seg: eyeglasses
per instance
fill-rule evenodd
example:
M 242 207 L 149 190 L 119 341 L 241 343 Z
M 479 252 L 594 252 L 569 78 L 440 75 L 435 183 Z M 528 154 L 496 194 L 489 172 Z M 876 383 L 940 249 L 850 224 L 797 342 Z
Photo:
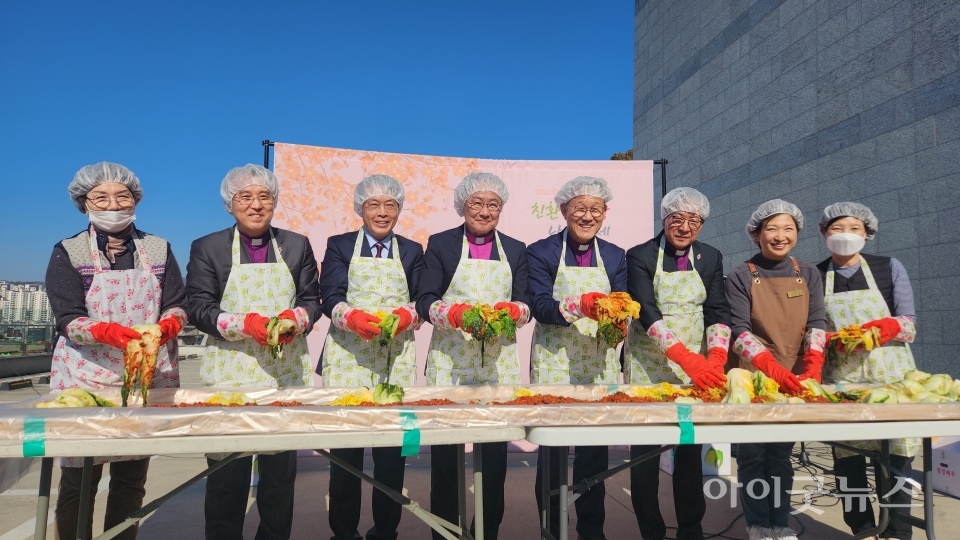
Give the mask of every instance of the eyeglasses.
M 599 219 L 603 217 L 605 213 L 605 209 L 597 208 L 576 207 L 572 209 L 571 214 L 572 218 L 581 218 L 585 216 L 588 212 L 595 219 Z
M 259 201 L 263 207 L 271 207 L 274 205 L 275 201 L 274 197 L 267 193 L 262 193 L 257 196 L 254 196 L 250 194 L 245 194 L 234 196 L 233 201 L 237 203 L 242 207 L 248 207 L 252 205 L 255 200 Z
M 492 213 L 499 213 L 504 205 L 500 203 L 493 202 L 485 204 L 481 202 L 475 201 L 473 202 L 467 202 L 466 207 L 475 212 L 478 212 L 485 208 Z
M 378 212 L 382 209 L 389 214 L 394 214 L 400 211 L 399 205 L 395 202 L 388 202 L 384 203 L 371 201 L 367 201 L 363 206 L 364 210 L 372 212 Z
M 121 193 L 115 196 L 110 196 L 101 194 L 93 197 L 88 197 L 85 199 L 98 209 L 105 210 L 109 208 L 112 200 L 114 202 L 122 209 L 128 209 L 133 207 L 135 203 L 135 199 L 131 193 L 127 192 L 128 193 Z
M 668 223 L 670 227 L 677 228 L 682 227 L 684 223 L 687 223 L 690 229 L 695 230 L 699 230 L 704 222 L 700 217 L 686 218 L 675 215 L 670 218 Z

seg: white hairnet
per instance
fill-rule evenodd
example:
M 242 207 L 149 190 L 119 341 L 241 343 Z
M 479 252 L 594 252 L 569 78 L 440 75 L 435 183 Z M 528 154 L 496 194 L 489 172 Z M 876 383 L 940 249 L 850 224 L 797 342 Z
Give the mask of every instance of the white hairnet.
M 798 232 L 802 230 L 804 225 L 804 220 L 802 212 L 796 205 L 780 199 L 773 199 L 763 203 L 753 212 L 746 225 L 746 231 L 748 235 L 754 243 L 759 245 L 757 240 L 754 236 L 766 220 L 778 214 L 787 214 L 794 218 L 797 226 Z
M 464 214 L 464 206 L 467 199 L 475 193 L 486 191 L 492 192 L 500 197 L 502 204 L 506 204 L 509 196 L 508 190 L 505 184 L 497 175 L 490 173 L 473 173 L 464 177 L 458 186 L 454 189 L 454 205 L 456 211 L 461 218 Z
M 220 193 L 227 211 L 232 212 L 233 197 L 244 188 L 253 185 L 259 185 L 267 188 L 272 196 L 277 199 L 279 195 L 279 187 L 277 179 L 273 172 L 260 165 L 249 164 L 231 169 L 222 180 Z
M 557 193 L 554 199 L 557 205 L 565 204 L 574 198 L 580 196 L 594 196 L 603 199 L 604 203 L 608 203 L 614 197 L 606 181 L 602 178 L 586 176 L 579 176 L 563 184 Z
M 107 162 L 100 162 L 95 164 L 82 167 L 75 175 L 68 187 L 68 192 L 74 203 L 81 212 L 86 213 L 85 197 L 96 186 L 105 183 L 120 183 L 126 186 L 132 194 L 138 204 L 144 195 L 139 180 L 132 171 L 123 165 Z
M 698 214 L 705 221 L 710 214 L 710 206 L 708 198 L 700 192 L 692 188 L 686 187 L 680 187 L 667 192 L 661 200 L 660 209 L 660 217 L 661 221 L 671 214 L 677 212 L 689 212 Z
M 355 211 L 358 215 L 362 215 L 362 208 L 364 203 L 369 199 L 376 196 L 386 196 L 392 198 L 397 201 L 398 205 L 402 209 L 405 196 L 404 188 L 398 180 L 388 175 L 376 174 L 365 177 L 355 188 L 354 195 L 354 207 Z
M 866 206 L 862 204 L 854 202 L 839 202 L 828 206 L 824 209 L 819 221 L 819 227 L 821 234 L 825 236 L 826 231 L 831 223 L 836 220 L 845 217 L 853 217 L 862 221 L 867 232 L 866 239 L 869 240 L 873 238 L 877 232 L 879 224 L 878 220 L 872 211 Z

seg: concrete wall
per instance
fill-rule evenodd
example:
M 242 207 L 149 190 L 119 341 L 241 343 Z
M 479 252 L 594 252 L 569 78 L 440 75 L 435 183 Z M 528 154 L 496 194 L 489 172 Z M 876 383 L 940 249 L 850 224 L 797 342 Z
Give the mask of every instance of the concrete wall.
M 742 230 L 748 217 L 762 201 L 780 197 L 800 206 L 808 220 L 794 254 L 804 260 L 821 261 L 830 255 L 815 227 L 823 206 L 842 200 L 856 200 L 871 207 L 880 220 L 880 232 L 864 251 L 894 256 L 903 262 L 911 278 L 917 302 L 919 335 L 914 349 L 920 368 L 960 376 L 960 123 L 960 2 L 955 0 L 636 0 L 634 142 L 635 159 L 668 159 L 668 188 L 691 185 L 711 197 L 712 213 L 700 238 L 724 251 L 728 269 L 756 252 Z M 661 196 L 656 182 L 655 201 Z

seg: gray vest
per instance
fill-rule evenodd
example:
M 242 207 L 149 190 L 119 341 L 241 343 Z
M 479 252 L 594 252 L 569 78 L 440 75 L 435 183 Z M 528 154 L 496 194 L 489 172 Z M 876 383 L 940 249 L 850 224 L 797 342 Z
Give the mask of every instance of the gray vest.
M 66 251 L 73 267 L 80 273 L 83 278 L 84 294 L 89 289 L 95 270 L 92 254 L 90 252 L 88 232 L 85 232 L 72 238 L 64 239 L 61 243 Z M 151 271 L 162 283 L 164 278 L 168 247 L 167 241 L 160 237 L 135 230 L 145 250 L 151 265 Z M 135 249 L 133 255 L 135 268 L 139 268 L 141 264 L 140 255 Z M 100 256 L 102 262 L 109 266 L 109 262 L 105 253 L 101 251 Z

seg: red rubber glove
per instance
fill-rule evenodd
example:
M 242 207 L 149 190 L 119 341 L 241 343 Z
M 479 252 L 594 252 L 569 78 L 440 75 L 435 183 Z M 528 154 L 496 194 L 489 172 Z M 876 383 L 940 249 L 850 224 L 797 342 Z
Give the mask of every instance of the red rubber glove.
M 521 312 L 519 308 L 515 303 L 511 302 L 499 302 L 494 305 L 494 309 L 499 310 L 504 309 L 508 310 L 510 316 L 515 322 L 519 321 L 521 316 Z
M 138 339 L 142 336 L 140 333 L 128 327 L 112 322 L 100 322 L 90 327 L 90 333 L 97 342 L 109 345 L 118 349 L 124 350 L 131 339 Z
M 811 349 L 808 349 L 804 355 L 803 359 L 804 373 L 797 378 L 801 381 L 810 378 L 814 379 L 818 383 L 822 383 L 822 370 L 825 359 L 823 352 Z
M 887 317 L 865 323 L 861 326 L 865 330 L 875 327 L 880 329 L 880 345 L 884 345 L 895 338 L 901 331 L 900 323 L 895 318 Z
M 287 344 L 291 343 L 300 332 L 299 327 L 299 323 L 293 310 L 287 309 L 277 315 L 277 319 L 282 319 L 289 320 L 298 326 L 294 332 L 285 333 L 280 335 L 279 339 L 282 343 Z
M 382 320 L 378 317 L 368 313 L 360 309 L 353 309 L 347 314 L 346 321 L 346 326 L 365 340 L 370 340 L 381 333 L 381 329 L 377 326 Z
M 718 373 L 725 376 L 725 369 L 728 358 L 728 350 L 722 347 L 713 347 L 708 350 L 707 361 L 711 368 Z
M 175 339 L 181 330 L 182 326 L 178 318 L 172 316 L 163 318 L 158 321 L 162 333 L 160 341 L 160 345 L 162 346 L 172 339 Z
M 581 295 L 580 300 L 580 311 L 583 316 L 592 319 L 597 320 L 598 316 L 596 310 L 596 301 L 607 297 L 606 294 L 598 292 L 589 292 Z
M 267 326 L 269 318 L 253 312 L 245 315 L 243 333 L 249 336 L 262 346 L 267 346 Z
M 395 336 L 396 335 L 399 335 L 410 327 L 413 323 L 413 318 L 408 310 L 403 308 L 397 308 L 391 312 L 399 317 L 399 321 Z
M 464 312 L 468 310 L 472 307 L 470 304 L 462 303 L 455 303 L 450 308 L 447 315 L 448 322 L 453 328 L 460 329 L 462 328 L 462 320 Z
M 769 351 L 763 351 L 753 357 L 752 364 L 765 375 L 776 381 L 780 387 L 793 393 L 797 393 L 801 387 L 799 379 L 782 365 L 780 365 Z
M 686 346 L 678 342 L 669 348 L 665 354 L 668 359 L 679 365 L 697 386 L 703 389 L 721 387 L 725 384 L 726 380 L 725 376 L 716 372 L 714 369 L 702 355 L 690 351 Z

